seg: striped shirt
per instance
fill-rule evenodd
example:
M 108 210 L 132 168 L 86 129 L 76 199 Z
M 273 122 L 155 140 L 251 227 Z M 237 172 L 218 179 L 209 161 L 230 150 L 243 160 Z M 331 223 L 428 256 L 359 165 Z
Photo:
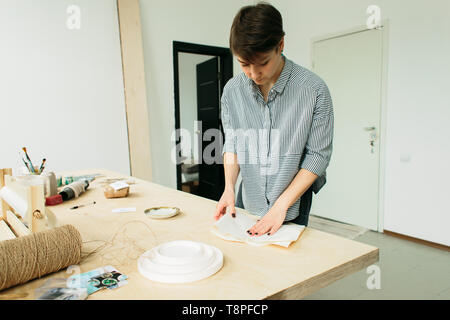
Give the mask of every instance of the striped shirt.
M 264 99 L 257 85 L 243 73 L 231 78 L 225 86 L 221 100 L 221 118 L 225 136 L 222 155 L 226 152 L 237 154 L 242 180 L 242 200 L 245 209 L 254 214 L 264 216 L 294 179 L 299 170 L 303 168 L 319 176 L 311 187 L 316 194 L 326 182 L 326 169 L 329 163 L 332 151 L 333 127 L 333 111 L 332 102 L 328 88 L 324 81 L 315 74 L 284 57 L 285 64 L 279 77 L 269 92 L 267 103 Z M 285 221 L 293 220 L 299 215 L 300 197 L 287 211 Z

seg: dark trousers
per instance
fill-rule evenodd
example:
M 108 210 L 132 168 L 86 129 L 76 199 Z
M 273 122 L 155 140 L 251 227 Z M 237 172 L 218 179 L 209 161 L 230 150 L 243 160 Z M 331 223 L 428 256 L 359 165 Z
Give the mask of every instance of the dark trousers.
M 312 194 L 313 196 L 312 185 L 301 197 L 299 211 L 299 216 L 292 220 L 287 222 L 297 223 L 296 224 L 308 226 L 309 214 L 311 209 L 312 201 Z M 242 197 L 242 181 L 241 183 L 238 192 L 236 201 L 235 206 L 240 208 L 245 209 L 243 204 Z
M 306 226 L 308 225 L 309 215 L 311 209 L 313 192 L 311 187 L 301 196 L 299 212 L 299 216 L 296 218 L 288 222 L 290 222 Z

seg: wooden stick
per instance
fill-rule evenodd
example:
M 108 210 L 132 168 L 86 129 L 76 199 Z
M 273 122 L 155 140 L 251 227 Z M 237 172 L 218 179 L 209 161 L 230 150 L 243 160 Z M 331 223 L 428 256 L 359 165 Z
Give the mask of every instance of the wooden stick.
M 0 222 L 0 241 L 7 240 L 15 239 L 16 237 L 4 220 L 1 219 Z
M 0 169 L 0 188 L 4 187 L 5 185 L 5 175 L 9 175 L 12 176 L 12 169 L 10 168 L 6 168 L 4 169 Z M 5 219 L 6 221 L 7 217 L 6 212 L 11 209 L 9 205 L 2 199 L 1 201 L 2 215 L 3 219 Z
M 8 210 L 7 213 L 7 221 L 13 230 L 15 234 L 19 237 L 24 236 L 31 234 L 31 231 L 24 225 L 22 221 L 21 222 L 14 213 Z
M 45 199 L 44 194 L 44 189 L 43 185 L 34 185 L 30 186 L 31 198 L 31 214 L 28 221 L 28 225 L 32 232 L 34 233 L 45 230 L 47 229 L 45 216 L 46 217 Z
M 6 203 L 5 203 L 2 198 L 0 201 L 1 211 L 0 219 L 2 218 L 6 219 L 6 211 L 5 207 Z M 4 187 L 5 183 L 4 178 L 4 169 L 0 169 L 0 189 Z

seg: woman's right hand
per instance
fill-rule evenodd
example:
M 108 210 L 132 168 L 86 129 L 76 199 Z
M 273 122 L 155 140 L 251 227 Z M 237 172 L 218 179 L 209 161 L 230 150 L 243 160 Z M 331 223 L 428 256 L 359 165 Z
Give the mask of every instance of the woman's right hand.
M 228 212 L 232 215 L 233 219 L 236 215 L 235 202 L 235 194 L 234 190 L 225 188 L 225 189 L 216 207 L 216 212 L 215 210 L 214 218 L 217 222 L 221 217 L 227 213 L 227 207 L 229 208 Z

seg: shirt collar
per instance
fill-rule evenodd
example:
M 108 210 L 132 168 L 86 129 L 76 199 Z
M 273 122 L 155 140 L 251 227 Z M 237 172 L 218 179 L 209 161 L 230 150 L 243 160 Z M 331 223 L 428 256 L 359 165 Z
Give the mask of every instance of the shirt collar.
M 273 87 L 273 89 L 279 93 L 282 93 L 291 75 L 292 69 L 292 61 L 283 56 L 285 63 L 282 71 L 279 77 Z
M 284 55 L 283 58 L 285 61 L 282 71 L 276 82 L 273 86 L 272 89 L 278 93 L 281 94 L 286 86 L 287 83 L 291 75 L 293 65 L 291 60 L 287 59 Z M 261 93 L 260 92 L 259 87 L 249 78 L 247 78 L 247 80 L 252 89 L 253 94 L 256 96 Z

